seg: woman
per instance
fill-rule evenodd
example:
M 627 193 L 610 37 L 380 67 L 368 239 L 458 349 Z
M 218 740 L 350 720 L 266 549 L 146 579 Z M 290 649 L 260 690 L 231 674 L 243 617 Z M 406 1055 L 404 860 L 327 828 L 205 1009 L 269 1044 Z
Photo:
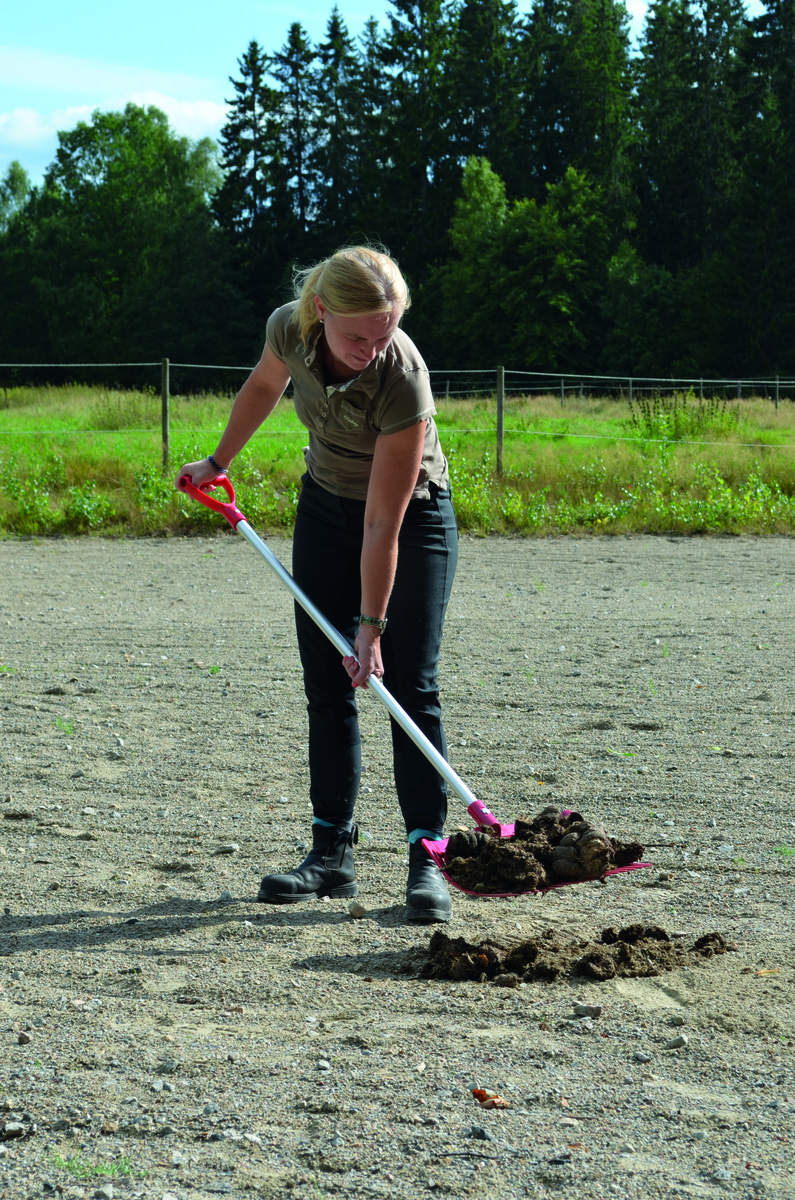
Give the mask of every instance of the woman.
M 293 575 L 300 586 L 337 628 L 353 641 L 357 657 L 343 658 L 297 604 L 295 614 L 309 720 L 310 795 L 313 808 L 313 847 L 305 862 L 287 874 L 265 876 L 257 899 L 274 905 L 357 894 L 352 848 L 358 837 L 353 815 L 362 772 L 355 692 L 373 674 L 380 677 L 436 748 L 446 756 L 437 680 L 442 628 L 457 561 L 457 533 L 445 461 L 433 419 L 434 405 L 426 366 L 399 323 L 410 302 L 405 282 L 393 259 L 368 247 L 345 248 L 297 277 L 296 300 L 271 314 L 263 356 L 235 400 L 227 427 L 212 456 L 181 468 L 199 486 L 223 472 L 273 410 L 291 379 L 297 416 L 309 431 L 305 476 L 297 510 L 293 550 Z M 418 922 L 448 921 L 451 913 L 450 894 L 420 839 L 441 837 L 446 813 L 446 784 L 404 732 L 392 721 L 394 777 L 409 844 L 407 919 Z

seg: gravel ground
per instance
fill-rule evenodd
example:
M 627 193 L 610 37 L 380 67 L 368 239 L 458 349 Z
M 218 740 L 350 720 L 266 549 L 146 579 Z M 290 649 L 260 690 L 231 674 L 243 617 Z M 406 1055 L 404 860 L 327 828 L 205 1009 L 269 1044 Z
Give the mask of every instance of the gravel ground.
M 361 696 L 365 768 L 357 865 L 365 918 L 353 921 L 344 901 L 280 909 L 253 903 L 260 875 L 296 865 L 309 831 L 304 711 L 289 599 L 251 548 L 231 535 L 201 540 L 0 542 L 2 659 L 0 670 L 0 856 L 5 912 L 0 919 L 0 1192 L 10 1200 L 49 1193 L 188 1200 L 220 1195 L 277 1197 L 558 1196 L 795 1196 L 793 1041 L 795 816 L 793 809 L 793 542 L 785 539 L 465 540 L 443 649 L 442 679 L 451 761 L 482 799 L 505 821 L 554 801 L 602 821 L 612 835 L 644 842 L 652 868 L 522 901 L 478 901 L 455 893 L 451 935 L 517 940 L 551 928 L 562 937 L 589 939 L 606 925 L 653 922 L 689 939 L 717 929 L 739 951 L 657 977 L 529 984 L 518 989 L 420 978 L 430 930 L 404 924 L 405 851 L 392 783 L 386 718 L 373 697 Z M 511 1106 L 485 1112 L 470 1095 L 473 1086 L 498 1091 Z M 452 798 L 448 831 L 469 825 L 463 804 Z M 570 1020 L 575 1002 L 601 1006 L 601 1016 Z M 289 543 L 272 543 L 289 564 Z

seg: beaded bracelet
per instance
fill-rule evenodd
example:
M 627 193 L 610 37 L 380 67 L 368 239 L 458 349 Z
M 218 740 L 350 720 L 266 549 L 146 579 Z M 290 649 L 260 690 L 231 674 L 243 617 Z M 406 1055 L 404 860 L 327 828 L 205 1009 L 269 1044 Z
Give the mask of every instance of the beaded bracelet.
M 228 474 L 228 468 L 222 468 L 216 461 L 212 455 L 207 456 L 207 460 L 214 469 L 220 473 L 226 475 Z

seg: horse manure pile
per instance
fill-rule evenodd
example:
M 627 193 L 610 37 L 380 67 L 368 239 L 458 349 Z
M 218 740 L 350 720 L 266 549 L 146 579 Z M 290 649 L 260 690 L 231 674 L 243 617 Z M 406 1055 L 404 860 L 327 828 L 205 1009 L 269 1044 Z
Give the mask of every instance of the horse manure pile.
M 719 932 L 708 933 L 698 938 L 689 948 L 680 940 L 673 940 L 662 927 L 637 923 L 618 930 L 613 926 L 602 930 L 599 941 L 563 942 L 552 929 L 525 941 L 506 946 L 490 940 L 474 944 L 438 931 L 431 936 L 427 961 L 420 973 L 424 978 L 493 982 L 502 986 L 515 987 L 521 982 L 546 981 L 575 976 L 601 982 L 618 977 L 648 977 L 700 963 L 737 948 L 736 944 L 726 942 Z
M 511 893 L 534 892 L 557 885 L 599 879 L 611 868 L 631 865 L 642 857 L 645 848 L 637 843 L 625 843 L 610 838 L 602 827 L 573 812 L 564 815 L 555 806 L 548 806 L 535 819 L 521 818 L 516 821 L 514 835 L 501 839 L 498 830 L 456 832 L 449 840 L 445 854 L 445 871 L 458 885 L 473 892 L 492 893 Z

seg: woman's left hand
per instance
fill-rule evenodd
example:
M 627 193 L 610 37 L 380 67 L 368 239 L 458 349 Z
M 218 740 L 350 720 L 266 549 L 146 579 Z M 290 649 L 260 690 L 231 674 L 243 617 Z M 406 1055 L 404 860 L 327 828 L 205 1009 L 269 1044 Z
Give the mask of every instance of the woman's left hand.
M 350 656 L 345 656 L 342 661 L 351 681 L 352 688 L 362 687 L 367 689 L 367 681 L 373 673 L 379 678 L 383 677 L 384 671 L 381 655 L 380 640 L 380 630 L 374 626 L 361 625 L 354 643 L 357 658 Z

